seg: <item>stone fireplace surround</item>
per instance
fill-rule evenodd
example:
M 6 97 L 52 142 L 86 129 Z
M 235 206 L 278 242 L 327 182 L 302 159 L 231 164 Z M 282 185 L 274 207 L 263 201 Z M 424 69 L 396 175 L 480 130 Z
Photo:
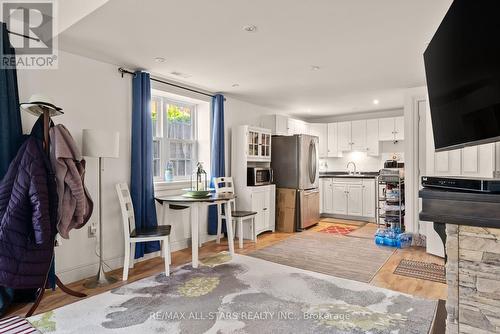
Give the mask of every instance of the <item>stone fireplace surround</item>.
M 421 220 L 433 222 L 446 225 L 446 235 L 441 235 L 445 241 L 447 258 L 446 269 L 446 276 L 448 285 L 446 332 L 450 334 L 461 333 L 471 334 L 494 333 L 500 333 L 500 194 L 465 193 L 431 189 L 427 188 L 420 191 L 422 202 Z

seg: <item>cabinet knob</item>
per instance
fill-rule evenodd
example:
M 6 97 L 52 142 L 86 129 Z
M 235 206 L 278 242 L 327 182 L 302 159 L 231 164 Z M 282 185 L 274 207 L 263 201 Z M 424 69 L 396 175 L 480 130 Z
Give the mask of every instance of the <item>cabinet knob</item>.
M 264 211 L 268 210 L 268 208 L 263 208 L 263 212 Z

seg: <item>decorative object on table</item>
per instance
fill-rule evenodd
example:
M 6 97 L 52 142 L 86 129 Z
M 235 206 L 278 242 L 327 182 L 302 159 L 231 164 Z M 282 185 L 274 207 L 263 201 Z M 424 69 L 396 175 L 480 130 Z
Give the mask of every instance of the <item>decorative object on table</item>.
M 173 163 L 172 161 L 168 161 L 167 165 L 165 169 L 165 173 L 164 178 L 166 182 L 172 182 L 173 180 Z
M 394 271 L 394 274 L 415 278 L 433 281 L 441 283 L 446 284 L 446 273 L 445 266 L 441 264 L 432 263 L 410 260 L 406 259 L 402 259 Z
M 187 197 L 201 198 L 210 196 L 210 190 L 208 187 L 207 174 L 203 167 L 201 162 L 197 162 L 197 166 L 191 175 L 191 188 L 187 190 L 187 192 L 183 195 Z
M 170 275 L 170 268 L 171 258 L 169 237 L 171 229 L 171 225 L 163 225 L 142 229 L 136 229 L 135 220 L 134 209 L 128 186 L 126 183 L 121 183 L 116 185 L 116 188 L 120 204 L 122 214 L 122 218 L 124 226 L 125 248 L 123 275 L 123 281 L 127 280 L 129 268 L 133 268 L 134 260 L 131 255 L 135 249 L 135 243 L 140 242 L 157 241 L 161 241 L 164 253 L 165 273 L 166 277 Z
M 88 288 L 94 288 L 107 285 L 116 282 L 116 279 L 106 275 L 104 271 L 103 251 L 102 204 L 102 164 L 102 158 L 119 158 L 119 133 L 117 132 L 98 130 L 84 129 L 82 133 L 82 153 L 84 156 L 98 158 L 98 190 L 97 194 L 98 210 L 99 240 L 99 266 L 98 271 L 95 277 L 87 281 L 84 286 Z
M 429 300 L 366 284 L 285 266 L 237 254 L 228 262 L 229 257 L 224 254 L 218 258 L 209 258 L 210 265 L 194 269 L 188 264 L 174 269 L 170 278 L 161 274 L 150 277 L 28 319 L 35 327 L 42 318 L 47 323 L 52 323 L 58 333 L 161 333 L 204 333 L 214 329 L 222 333 L 390 333 L 398 332 L 413 333 L 429 333 L 434 316 L 438 300 Z M 242 314 L 259 315 L 265 311 L 275 315 L 284 310 L 288 311 L 286 320 L 277 316 L 265 318 L 238 317 L 238 321 L 228 321 L 227 317 L 204 317 L 152 318 L 150 314 L 164 315 L 169 314 Z M 303 317 L 306 312 L 311 315 L 319 314 L 325 317 Z

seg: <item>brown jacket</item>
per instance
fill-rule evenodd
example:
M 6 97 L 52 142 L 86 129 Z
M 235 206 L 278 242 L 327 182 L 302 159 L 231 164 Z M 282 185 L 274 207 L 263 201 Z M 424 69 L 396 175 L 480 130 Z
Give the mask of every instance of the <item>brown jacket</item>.
M 85 162 L 74 140 L 69 132 L 63 125 L 59 124 L 50 129 L 50 136 L 51 146 L 50 155 L 51 163 L 56 174 L 57 192 L 59 197 L 57 230 L 64 239 L 69 239 L 69 231 L 74 228 L 78 229 L 84 226 L 90 218 L 93 210 L 93 202 L 84 184 Z

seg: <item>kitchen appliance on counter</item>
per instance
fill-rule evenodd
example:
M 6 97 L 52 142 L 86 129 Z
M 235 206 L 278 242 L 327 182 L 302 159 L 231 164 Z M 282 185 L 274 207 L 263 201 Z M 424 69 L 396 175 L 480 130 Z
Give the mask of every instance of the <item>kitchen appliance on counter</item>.
M 318 137 L 307 135 L 295 135 L 291 136 L 273 136 L 272 141 L 272 152 L 271 167 L 274 172 L 274 182 L 278 188 L 283 188 L 294 189 L 297 191 L 296 202 L 295 226 L 299 231 L 318 223 L 320 218 L 319 191 L 319 172 Z
M 257 186 L 268 185 L 272 183 L 273 179 L 273 172 L 272 168 L 266 167 L 247 167 L 247 186 Z
M 398 161 L 394 160 L 386 160 L 384 163 L 384 168 L 398 168 Z

